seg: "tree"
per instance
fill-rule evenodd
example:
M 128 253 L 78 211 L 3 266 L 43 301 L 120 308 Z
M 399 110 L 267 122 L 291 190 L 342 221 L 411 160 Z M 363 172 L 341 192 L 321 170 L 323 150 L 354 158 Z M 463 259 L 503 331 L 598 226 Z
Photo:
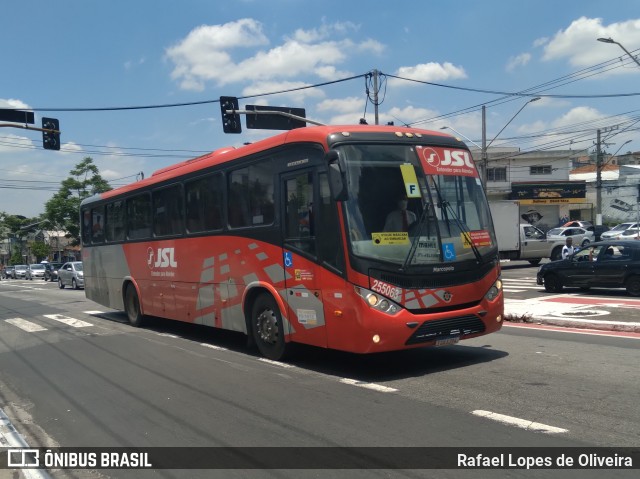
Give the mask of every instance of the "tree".
M 41 241 L 37 241 L 32 243 L 30 247 L 32 254 L 36 256 L 38 262 L 49 256 L 51 252 L 51 249 L 49 245 Z
M 44 216 L 50 223 L 54 227 L 67 232 L 67 237 L 72 238 L 72 245 L 80 244 L 80 227 L 79 210 L 82 200 L 92 195 L 108 191 L 112 189 L 108 182 L 102 178 L 97 167 L 93 162 L 92 158 L 86 157 L 70 171 L 71 176 L 63 181 L 59 190 L 45 205 L 45 212 Z

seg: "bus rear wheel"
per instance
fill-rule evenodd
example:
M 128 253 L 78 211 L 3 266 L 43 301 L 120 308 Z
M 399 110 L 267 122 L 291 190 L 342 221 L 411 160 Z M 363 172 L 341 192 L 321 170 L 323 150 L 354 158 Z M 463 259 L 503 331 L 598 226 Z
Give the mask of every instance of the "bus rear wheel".
M 137 292 L 133 284 L 129 284 L 126 289 L 125 294 L 125 300 L 124 304 L 126 313 L 130 324 L 135 327 L 139 327 L 143 325 L 144 321 L 144 317 L 141 312 L 139 300 Z
M 260 294 L 256 299 L 253 305 L 251 317 L 252 332 L 254 340 L 261 354 L 265 357 L 272 360 L 280 360 L 284 358 L 287 347 L 284 336 L 284 327 L 282 317 L 279 309 L 275 301 L 271 295 L 267 294 Z

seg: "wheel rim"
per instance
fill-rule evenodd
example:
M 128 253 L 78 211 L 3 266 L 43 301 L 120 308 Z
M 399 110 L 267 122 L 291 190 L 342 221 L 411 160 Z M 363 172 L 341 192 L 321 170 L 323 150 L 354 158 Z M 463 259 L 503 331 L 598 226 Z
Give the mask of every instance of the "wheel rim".
M 627 288 L 628 292 L 632 295 L 636 296 L 640 296 L 640 280 L 636 279 L 633 279 L 629 281 Z
M 256 328 L 258 336 L 263 342 L 270 344 L 276 344 L 279 336 L 277 316 L 276 318 L 274 311 L 267 309 L 260 313 L 256 319 Z

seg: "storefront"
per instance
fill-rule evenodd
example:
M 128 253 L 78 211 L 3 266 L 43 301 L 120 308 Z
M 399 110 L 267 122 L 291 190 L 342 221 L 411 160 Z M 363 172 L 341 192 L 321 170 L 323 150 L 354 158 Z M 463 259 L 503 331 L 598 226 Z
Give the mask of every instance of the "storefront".
M 556 182 L 534 183 L 527 182 L 517 183 L 512 183 L 509 199 L 519 201 L 521 217 L 524 221 L 534 225 L 545 231 L 571 220 L 581 220 L 592 221 L 593 211 L 592 205 L 586 201 L 586 182 L 582 181 L 576 182 Z

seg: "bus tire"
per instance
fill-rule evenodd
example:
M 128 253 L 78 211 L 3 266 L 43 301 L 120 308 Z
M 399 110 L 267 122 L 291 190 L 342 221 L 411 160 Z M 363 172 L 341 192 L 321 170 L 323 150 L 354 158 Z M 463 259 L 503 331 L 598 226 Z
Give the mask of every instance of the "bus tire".
M 280 360 L 284 358 L 287 347 L 284 335 L 284 325 L 281 314 L 276 302 L 270 294 L 263 293 L 257 296 L 253 304 L 251 316 L 251 332 L 258 349 L 263 356 L 272 360 Z
M 141 327 L 143 324 L 145 319 L 141 312 L 139 298 L 136 290 L 133 284 L 128 284 L 125 291 L 125 300 L 124 304 L 126 313 L 130 324 L 135 327 Z

